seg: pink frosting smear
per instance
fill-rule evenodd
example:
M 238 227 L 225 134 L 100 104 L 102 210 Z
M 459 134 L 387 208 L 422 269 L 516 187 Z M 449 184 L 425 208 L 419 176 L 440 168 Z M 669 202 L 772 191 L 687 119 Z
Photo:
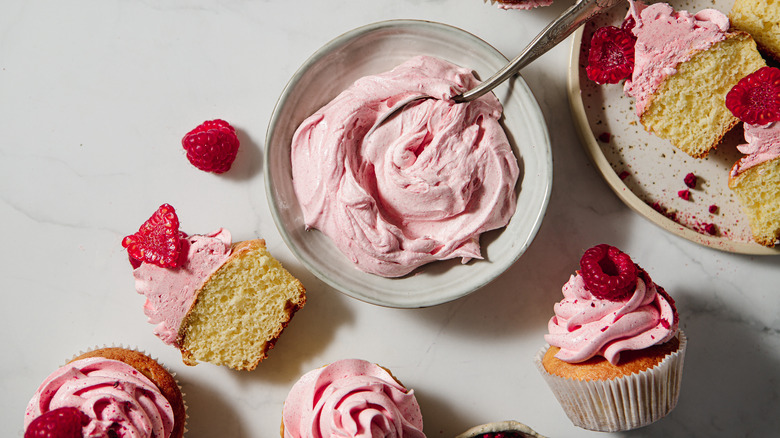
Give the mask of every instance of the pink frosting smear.
M 744 136 L 747 143 L 737 146 L 738 150 L 747 155 L 739 160 L 731 169 L 731 176 L 736 176 L 740 173 L 748 169 L 763 163 L 780 157 L 780 122 L 775 122 L 764 125 L 743 124 L 744 128 Z
M 553 2 L 553 0 L 517 0 L 513 2 L 496 2 L 499 8 L 507 10 L 513 9 L 518 10 L 527 10 L 539 7 L 550 6 Z
M 499 120 L 504 109 L 492 92 L 470 103 L 455 104 L 450 98 L 478 84 L 471 71 L 433 57 L 420 56 L 411 59 L 388 72 L 360 79 L 299 125 L 292 142 L 291 160 L 294 188 L 301 206 L 306 227 L 319 229 L 359 268 L 366 272 L 387 277 L 400 277 L 431 261 L 460 258 L 464 264 L 473 258 L 481 258 L 479 236 L 483 232 L 506 226 L 517 205 L 514 189 L 520 170 Z M 407 107 L 366 137 L 367 132 L 379 117 L 404 98 L 421 94 L 433 97 Z
M 605 357 L 612 364 L 618 364 L 620 351 L 639 350 L 666 342 L 676 335 L 678 328 L 678 320 L 674 306 L 665 296 L 657 291 L 657 286 L 650 280 L 647 285 L 640 275 L 634 293 L 622 301 L 610 301 L 594 297 L 586 287 L 581 276 L 575 273 L 562 288 L 564 299 L 554 306 L 555 314 L 548 323 L 549 334 L 544 336 L 548 344 L 561 348 L 555 357 L 566 362 L 575 363 L 584 361 L 598 355 Z
M 58 369 L 44 380 L 31 400 L 25 412 L 25 429 L 39 416 L 52 410 L 64 407 L 73 407 L 83 412 L 91 421 L 82 429 L 83 437 L 94 438 L 113 436 L 125 438 L 166 438 L 170 436 L 174 423 L 173 409 L 154 383 L 133 367 L 120 361 L 100 358 L 87 358 L 72 362 Z
M 183 320 L 194 303 L 197 292 L 205 282 L 229 257 L 231 250 L 231 236 L 228 230 L 220 229 L 209 235 L 192 235 L 182 239 L 182 248 L 178 268 L 164 268 L 148 263 L 143 263 L 133 271 L 137 293 L 145 296 L 144 312 L 148 318 L 149 323 L 155 324 L 154 333 L 167 344 L 179 346 L 179 330 Z
M 284 438 L 376 437 L 424 438 L 422 415 L 413 391 L 405 389 L 384 369 L 375 364 L 360 359 L 345 359 L 304 374 L 292 388 L 284 404 L 283 415 Z
M 648 6 L 639 1 L 629 0 L 630 6 L 628 16 L 635 20 L 636 24 L 632 31 L 637 38 L 635 46 L 635 65 L 632 77 L 625 82 L 624 91 L 627 95 L 635 98 L 636 112 L 639 117 L 643 114 L 653 95 L 668 76 L 675 74 L 680 63 L 690 60 L 695 53 L 708 49 L 717 42 L 724 40 L 730 25 L 728 17 L 719 11 L 712 9 L 705 9 L 695 14 L 684 11 L 676 11 L 667 3 L 658 3 Z

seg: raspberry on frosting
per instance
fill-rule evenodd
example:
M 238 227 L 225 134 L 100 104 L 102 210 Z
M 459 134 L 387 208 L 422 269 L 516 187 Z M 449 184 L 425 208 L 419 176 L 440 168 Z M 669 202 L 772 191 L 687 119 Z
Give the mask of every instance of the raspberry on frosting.
M 605 244 L 601 244 L 586 250 L 580 261 L 581 269 L 580 273 L 589 291 L 596 297 L 613 301 L 621 300 L 629 294 L 636 287 L 637 268 L 629 256 L 616 248 Z
M 80 409 L 73 407 L 62 407 L 47 412 L 34 419 L 27 428 L 24 434 L 24 438 L 82 438 L 82 428 L 88 424 L 90 420 Z
M 588 78 L 599 84 L 609 83 L 614 84 L 630 76 L 634 68 L 634 58 L 636 38 L 630 30 L 629 26 L 619 28 L 614 26 L 604 26 L 595 32 L 591 40 L 591 44 L 588 54 L 588 63 L 586 70 Z
M 163 204 L 158 209 L 139 229 L 136 233 L 125 237 L 122 241 L 122 246 L 126 248 L 134 267 L 142 262 L 151 263 L 163 267 L 178 267 L 178 259 L 181 246 L 180 240 L 179 221 L 174 208 L 168 204 Z
M 729 92 L 726 97 L 725 104 L 735 117 L 748 124 L 763 125 L 774 122 L 780 121 L 780 69 L 772 67 L 763 67 L 740 80 Z

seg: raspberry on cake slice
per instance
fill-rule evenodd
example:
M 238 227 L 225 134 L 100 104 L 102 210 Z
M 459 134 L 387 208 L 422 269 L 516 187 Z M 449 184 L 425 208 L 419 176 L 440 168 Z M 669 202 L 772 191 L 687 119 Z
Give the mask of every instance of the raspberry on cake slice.
M 694 158 L 702 158 L 718 145 L 725 134 L 739 122 L 725 106 L 725 95 L 742 78 L 766 65 L 749 33 L 730 30 L 728 17 L 715 9 L 707 9 L 694 13 L 674 10 L 668 3 L 657 3 L 647 6 L 639 1 L 630 0 L 631 5 L 628 16 L 620 28 L 602 28 L 595 32 L 589 55 L 588 76 L 597 83 L 617 83 L 625 76 L 624 92 L 634 98 L 636 113 L 645 129 L 664 139 Z M 628 40 L 624 33 L 631 33 L 634 37 L 633 51 L 627 47 Z M 609 51 L 602 47 L 613 47 Z
M 744 122 L 744 133 L 746 143 L 737 147 L 745 156 L 735 163 L 730 171 L 728 183 L 729 187 L 737 196 L 744 212 L 748 219 L 754 240 L 761 245 L 773 247 L 780 238 L 780 68 L 764 67 L 739 81 L 727 95 L 726 104 L 733 114 Z

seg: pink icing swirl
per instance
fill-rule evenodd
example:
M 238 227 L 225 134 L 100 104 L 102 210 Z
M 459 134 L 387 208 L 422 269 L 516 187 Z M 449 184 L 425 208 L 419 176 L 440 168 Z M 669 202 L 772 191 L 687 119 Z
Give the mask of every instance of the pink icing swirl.
M 147 316 L 149 323 L 156 325 L 154 333 L 167 344 L 178 346 L 179 341 L 178 336 L 182 321 L 193 305 L 197 292 L 205 282 L 229 257 L 231 249 L 231 235 L 226 229 L 220 229 L 209 235 L 193 235 L 182 239 L 182 250 L 178 268 L 164 268 L 145 262 L 133 272 L 137 292 L 145 296 L 144 312 Z
M 497 98 L 491 93 L 469 103 L 456 104 L 450 100 L 452 96 L 478 85 L 472 71 L 433 57 L 418 56 L 387 72 L 361 78 L 301 124 L 294 135 L 291 147 L 291 161 L 294 190 L 300 203 L 306 228 L 320 229 L 360 270 L 385 277 L 400 277 L 431 261 L 459 258 L 465 263 L 474 258 L 480 258 L 479 234 L 507 225 L 516 207 L 515 184 L 519 175 L 519 167 L 499 120 L 503 109 Z M 406 97 L 421 95 L 433 97 L 409 106 L 375 130 L 370 136 L 365 136 L 379 116 Z
M 377 365 L 363 360 L 349 359 L 339 361 L 307 373 L 293 386 L 284 404 L 283 421 L 285 438 L 377 437 L 424 438 L 421 412 L 413 392 L 404 388 L 385 370 Z
M 81 433 L 87 438 L 97 438 L 111 436 L 126 438 L 168 438 L 173 428 L 174 418 L 172 407 L 153 382 L 133 367 L 120 361 L 100 358 L 87 358 L 69 363 L 57 370 L 44 380 L 31 400 L 25 412 L 25 430 L 36 417 L 52 410 L 63 407 L 75 407 L 82 411 L 90 420 Z
M 774 122 L 764 125 L 760 125 L 744 124 L 744 136 L 747 143 L 737 146 L 738 150 L 746 155 L 737 162 L 731 169 L 731 176 L 734 177 L 740 173 L 748 169 L 763 163 L 780 157 L 780 122 Z
M 545 339 L 548 343 L 561 349 L 554 357 L 567 362 L 581 362 L 600 354 L 613 364 L 618 364 L 620 351 L 642 349 L 669 341 L 678 331 L 678 320 L 672 300 L 654 284 L 646 274 L 639 276 L 634 292 L 624 300 L 612 301 L 596 298 L 587 289 L 581 276 L 576 274 L 562 288 L 564 299 L 553 307 L 555 314 L 548 323 L 549 334 L 545 335 Z

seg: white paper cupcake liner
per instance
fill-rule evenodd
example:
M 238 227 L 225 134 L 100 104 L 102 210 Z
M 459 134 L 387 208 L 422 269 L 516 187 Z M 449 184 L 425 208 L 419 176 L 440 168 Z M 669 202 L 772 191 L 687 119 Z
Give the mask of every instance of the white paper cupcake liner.
M 543 347 L 536 355 L 534 359 L 535 364 L 567 415 L 576 426 L 590 430 L 605 432 L 625 431 L 642 427 L 657 421 L 673 410 L 678 401 L 687 339 L 681 330 L 679 336 L 680 345 L 677 351 L 668 355 L 656 366 L 647 370 L 627 376 L 603 381 L 592 380 L 588 381 L 564 378 L 548 373 L 541 362 L 550 345 Z

